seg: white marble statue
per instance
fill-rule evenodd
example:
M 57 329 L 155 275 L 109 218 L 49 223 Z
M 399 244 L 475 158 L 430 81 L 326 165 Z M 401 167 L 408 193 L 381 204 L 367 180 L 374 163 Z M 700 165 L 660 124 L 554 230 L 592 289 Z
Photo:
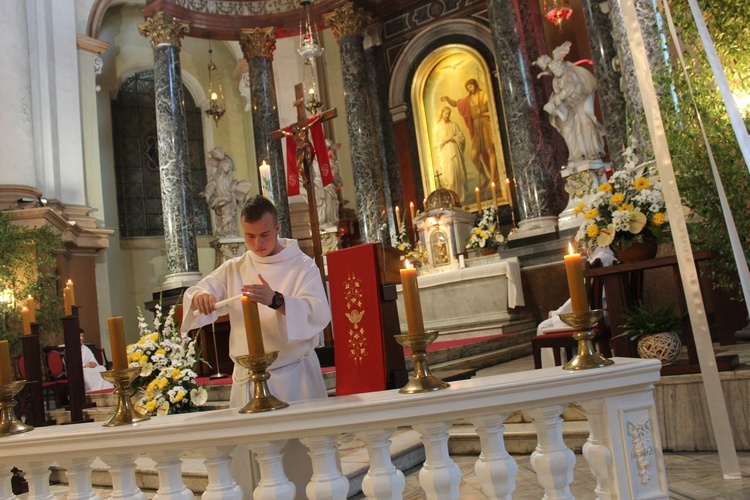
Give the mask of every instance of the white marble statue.
M 244 180 L 237 180 L 233 174 L 235 168 L 233 159 L 229 154 L 224 152 L 222 147 L 216 147 L 209 152 L 206 159 L 207 183 L 201 196 L 205 198 L 210 208 L 215 214 L 215 224 L 214 235 L 221 237 L 231 237 L 238 236 L 238 214 L 246 195 L 251 187 L 251 182 Z
M 594 75 L 586 69 L 564 60 L 570 49 L 571 43 L 565 42 L 553 51 L 553 59 L 546 55 L 540 57 L 533 63 L 543 70 L 538 76 L 549 75 L 553 76 L 553 93 L 543 109 L 550 115 L 550 121 L 563 137 L 569 150 L 569 162 L 600 159 L 605 156 L 603 140 L 604 129 L 595 116 L 594 107 L 594 96 L 597 85 Z
M 326 138 L 327 152 L 329 158 L 331 169 L 334 177 L 334 181 L 326 186 L 323 186 L 318 164 L 317 157 L 313 161 L 313 170 L 315 197 L 319 227 L 322 229 L 332 229 L 336 231 L 339 221 L 339 213 L 341 202 L 339 192 L 343 183 L 339 172 L 340 166 L 337 157 L 337 152 L 339 145 L 335 144 L 332 140 Z

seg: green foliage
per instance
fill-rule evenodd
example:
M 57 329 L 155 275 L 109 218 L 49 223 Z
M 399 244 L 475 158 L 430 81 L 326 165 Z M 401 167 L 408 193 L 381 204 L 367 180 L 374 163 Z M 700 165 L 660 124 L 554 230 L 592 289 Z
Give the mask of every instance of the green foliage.
M 42 345 L 48 345 L 50 338 L 54 338 L 61 329 L 60 318 L 62 314 L 62 299 L 57 292 L 56 262 L 55 253 L 62 250 L 62 238 L 48 225 L 32 229 L 12 224 L 12 215 L 0 213 L 0 292 L 0 313 L 2 317 L 0 324 L 0 339 L 8 340 L 13 353 L 20 353 L 20 337 L 23 333 L 20 311 L 28 295 L 33 296 L 37 304 L 36 320 L 40 325 L 42 332 Z
M 679 107 L 677 111 L 668 92 L 662 93 L 662 110 L 679 189 L 686 205 L 693 209 L 695 215 L 689 222 L 690 235 L 695 249 L 712 249 L 718 257 L 711 263 L 711 272 L 717 287 L 727 290 L 738 289 L 736 268 L 715 184 L 699 127 L 694 104 L 681 68 L 677 68 L 672 79 L 661 74 L 657 80 L 661 88 L 673 85 L 678 97 Z M 750 254 L 750 206 L 747 201 L 750 190 L 750 176 L 727 115 L 726 110 L 704 51 L 687 2 L 671 2 L 672 11 L 685 52 L 686 63 L 697 106 L 705 127 L 746 257 Z M 750 2 L 736 0 L 702 1 L 700 5 L 733 92 L 741 108 L 750 101 L 750 54 L 746 51 L 750 40 L 750 24 L 746 21 L 750 15 Z M 744 108 L 746 128 L 750 122 L 747 118 L 749 107 Z
M 644 335 L 666 332 L 678 332 L 682 321 L 685 315 L 676 311 L 674 305 L 662 305 L 652 308 L 647 307 L 640 303 L 627 310 L 623 316 L 625 323 L 619 326 L 623 329 L 622 333 L 612 338 L 626 337 L 633 342 Z

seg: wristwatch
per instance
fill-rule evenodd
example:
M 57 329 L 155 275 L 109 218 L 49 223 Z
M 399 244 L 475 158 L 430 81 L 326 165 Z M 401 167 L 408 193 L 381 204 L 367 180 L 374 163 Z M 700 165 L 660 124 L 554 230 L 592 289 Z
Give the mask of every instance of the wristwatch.
M 275 310 L 280 308 L 284 306 L 285 302 L 284 296 L 280 293 L 281 292 L 276 291 L 273 296 L 271 304 L 268 307 Z

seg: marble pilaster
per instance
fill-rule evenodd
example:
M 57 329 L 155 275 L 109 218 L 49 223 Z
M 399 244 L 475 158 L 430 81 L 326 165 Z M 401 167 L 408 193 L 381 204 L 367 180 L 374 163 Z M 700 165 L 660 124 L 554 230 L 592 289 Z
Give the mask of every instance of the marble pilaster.
M 379 76 L 388 74 L 388 69 L 384 49 L 380 42 L 379 32 L 381 27 L 377 24 L 377 32 L 370 31 L 365 42 L 371 42 L 370 46 L 365 49 L 365 55 L 370 85 L 374 103 L 373 112 L 382 169 L 383 182 L 386 187 L 384 193 L 391 239 L 395 242 L 396 234 L 396 225 L 394 213 L 394 207 L 398 206 L 405 209 L 397 155 L 396 142 L 392 119 L 388 109 L 388 80 Z
M 271 133 L 281 128 L 279 118 L 273 70 L 273 56 L 276 38 L 275 27 L 246 29 L 241 30 L 239 36 L 241 48 L 248 65 L 250 92 L 250 103 L 252 111 L 253 130 L 256 158 L 259 163 L 265 159 L 271 167 L 271 197 L 277 208 L 282 237 L 291 238 L 292 232 L 286 182 L 285 163 L 282 150 L 281 141 L 271 141 L 270 137 Z
M 549 203 L 549 180 L 546 170 L 548 166 L 544 164 L 545 140 L 542 130 L 542 106 L 533 88 L 535 77 L 531 70 L 531 59 L 521 39 L 524 21 L 517 2 L 504 0 L 489 0 L 488 5 L 489 22 L 494 45 L 506 117 L 511 160 L 513 167 L 518 211 L 520 216 L 518 237 L 522 237 L 524 231 L 528 229 L 546 232 L 554 231 L 556 219 Z
M 5 68 L 0 74 L 0 81 L 4 90 L 0 95 L 0 136 L 0 149 L 8 159 L 0 170 L 0 184 L 17 185 L 36 187 L 36 179 L 33 126 L 31 112 L 31 71 L 29 57 L 29 41 L 27 25 L 26 2 L 12 2 L 6 5 L 5 13 L 0 18 L 0 39 L 3 49 L 0 53 L 0 67 Z
M 324 15 L 324 20 L 332 29 L 340 48 L 345 104 L 350 141 L 357 208 L 362 243 L 380 241 L 386 236 L 381 232 L 382 214 L 386 207 L 381 161 L 376 147 L 377 139 L 374 121 L 372 96 L 368 87 L 368 72 L 363 40 L 364 29 L 372 17 L 362 9 L 358 9 L 350 2 L 332 12 Z
M 181 39 L 188 30 L 188 23 L 171 17 L 162 12 L 158 12 L 138 26 L 141 35 L 150 38 L 154 57 L 154 81 L 160 180 L 168 274 L 163 285 L 164 290 L 178 288 L 195 283 L 201 278 L 198 265 L 196 235 L 193 220 L 193 201 L 191 195 L 191 188 L 185 115 L 180 60 Z
M 612 34 L 613 29 L 610 15 L 610 7 L 608 1 L 596 0 L 584 0 L 583 5 L 583 10 L 594 62 L 594 71 L 597 81 L 598 96 L 602 111 L 606 137 L 607 146 L 610 156 L 610 162 L 615 169 L 619 169 L 625 164 L 622 154 L 627 146 L 627 130 L 626 103 L 621 83 L 621 71 L 619 59 Z

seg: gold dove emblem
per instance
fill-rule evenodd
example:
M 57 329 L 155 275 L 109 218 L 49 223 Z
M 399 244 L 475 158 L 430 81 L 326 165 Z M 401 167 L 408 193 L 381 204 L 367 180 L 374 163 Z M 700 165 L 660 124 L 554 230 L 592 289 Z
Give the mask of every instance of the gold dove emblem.
M 350 320 L 349 321 L 353 323 L 353 329 L 357 329 L 358 324 L 361 320 L 363 316 L 365 313 L 365 311 L 362 311 L 354 310 L 349 313 L 345 313 L 346 317 Z

